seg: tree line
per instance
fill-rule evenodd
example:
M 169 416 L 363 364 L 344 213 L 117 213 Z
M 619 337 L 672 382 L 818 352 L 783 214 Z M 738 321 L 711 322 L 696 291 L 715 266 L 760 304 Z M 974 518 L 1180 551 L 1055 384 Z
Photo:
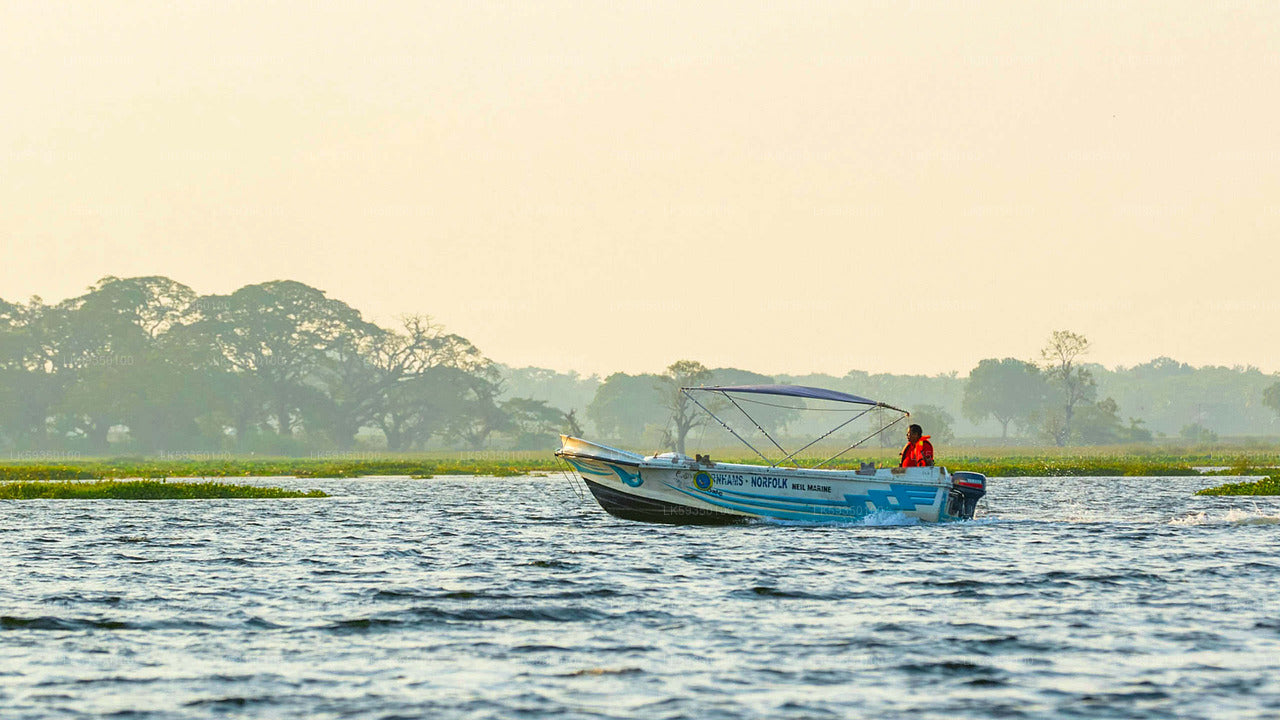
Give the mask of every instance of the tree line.
M 933 377 L 881 375 L 852 371 L 844 376 L 770 376 L 734 368 L 709 368 L 694 360 L 677 360 L 661 373 L 586 377 L 538 368 L 507 368 L 486 357 L 470 341 L 416 314 L 388 328 L 366 321 L 358 310 L 300 282 L 278 281 L 249 285 L 227 295 L 202 295 L 167 277 L 104 278 L 82 295 L 56 303 L 0 301 L 0 448 L 12 452 L 71 452 L 87 454 L 170 451 L 208 451 L 285 454 L 365 448 L 397 452 L 441 448 L 549 448 L 561 431 L 629 444 L 682 450 L 694 430 L 732 442 L 677 390 L 686 385 L 784 383 L 817 385 L 874 397 L 905 407 L 938 441 L 951 441 L 960 422 L 997 427 L 1000 436 L 1060 445 L 1145 442 L 1157 435 L 1143 418 L 1152 416 L 1188 441 L 1212 441 L 1222 423 L 1246 417 L 1257 426 L 1260 408 L 1280 412 L 1280 382 L 1253 369 L 1195 369 L 1165 358 L 1135 368 L 1111 370 L 1086 362 L 1091 346 L 1085 337 L 1068 331 L 1054 332 L 1037 360 L 983 359 L 964 379 L 953 373 Z M 753 411 L 754 429 L 799 436 L 824 430 L 798 403 L 779 402 Z M 1196 413 L 1173 427 L 1168 417 L 1186 416 L 1188 398 L 1198 398 Z M 881 439 L 886 446 L 897 443 L 897 433 Z
M 964 379 L 952 373 L 932 377 L 879 375 L 854 370 L 843 377 L 818 375 L 770 377 L 729 368 L 709 369 L 688 361 L 673 364 L 664 374 L 641 375 L 613 374 L 599 382 L 585 412 L 594 429 L 610 440 L 654 446 L 679 446 L 681 424 L 670 420 L 678 411 L 671 389 L 676 377 L 694 377 L 712 384 L 779 382 L 821 386 L 885 400 L 910 410 L 913 418 L 938 440 L 947 443 L 956 437 L 955 425 L 966 419 L 973 428 L 994 425 L 1002 443 L 1016 436 L 1020 442 L 1061 446 L 1145 443 L 1165 436 L 1198 443 L 1218 441 L 1214 427 L 1227 427 L 1244 436 L 1274 435 L 1280 423 L 1280 381 L 1253 368 L 1194 368 L 1163 357 L 1133 368 L 1110 370 L 1086 361 L 1092 345 L 1085 336 L 1066 330 L 1052 333 L 1036 360 L 984 358 Z M 768 432 L 801 436 L 824 432 L 823 421 L 799 412 L 766 415 L 762 424 Z M 880 436 L 881 445 L 895 445 L 899 439 L 897 432 Z M 1152 429 L 1143 415 L 1157 415 L 1162 429 Z
M 564 416 L 541 401 L 502 397 L 502 379 L 497 365 L 463 336 L 447 332 L 424 316 L 407 316 L 393 329 L 367 322 L 357 310 L 315 288 L 288 280 L 245 286 L 228 295 L 202 295 L 166 277 L 104 278 L 82 295 L 51 305 L 36 297 L 22 304 L 0 300 L 0 445 L 15 450 L 103 453 L 110 451 L 200 450 L 296 454 L 319 448 L 352 449 L 360 434 L 377 436 L 379 445 L 390 451 L 424 449 L 433 439 L 461 447 L 482 448 L 494 433 L 507 433 L 517 442 L 559 428 Z
M 1001 425 L 1002 438 L 1007 440 L 1010 427 L 1034 434 L 1042 442 L 1064 446 L 1070 444 L 1102 444 L 1151 441 L 1154 437 L 1139 419 L 1131 418 L 1126 426 L 1119 416 L 1119 405 L 1110 397 L 1099 400 L 1093 373 L 1081 363 L 1090 346 L 1086 337 L 1067 331 L 1055 331 L 1042 352 L 1040 364 L 1010 358 L 982 360 L 965 383 L 961 406 L 963 414 L 976 423 L 992 418 Z M 686 360 L 673 363 L 662 375 L 611 375 L 601 384 L 587 410 L 587 416 L 605 437 L 673 447 L 682 453 L 690 430 L 712 426 L 705 413 L 694 413 L 690 399 L 678 392 L 679 386 L 726 385 L 773 382 L 772 378 L 730 369 L 711 370 L 697 362 Z M 817 434 L 825 432 L 824 419 L 807 421 L 802 402 L 792 401 L 791 409 L 779 402 L 748 414 L 734 411 L 721 403 L 718 407 L 742 422 L 741 431 L 759 430 L 762 436 Z M 910 406 L 911 418 L 941 443 L 954 439 L 954 417 L 945 409 L 932 403 Z M 895 443 L 900 433 L 885 433 L 880 439 L 882 446 Z
M 1003 438 L 1007 438 L 1010 424 L 1015 423 L 1037 434 L 1040 439 L 1061 446 L 1072 444 L 1105 444 L 1123 442 L 1150 442 L 1154 436 L 1141 419 L 1130 417 L 1126 426 L 1120 417 L 1118 404 L 1111 396 L 1099 401 L 1097 383 L 1090 369 L 1082 363 L 1091 343 L 1084 336 L 1068 331 L 1055 331 L 1041 353 L 1041 364 L 1011 358 L 982 360 L 970 374 L 961 407 L 966 416 L 975 421 L 991 418 L 1000 424 Z

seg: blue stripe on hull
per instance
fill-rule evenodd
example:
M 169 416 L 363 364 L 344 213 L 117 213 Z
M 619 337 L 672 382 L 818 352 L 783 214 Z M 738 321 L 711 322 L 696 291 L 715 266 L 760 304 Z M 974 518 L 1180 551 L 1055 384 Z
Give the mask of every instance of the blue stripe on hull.
M 901 512 L 928 521 L 949 519 L 944 513 L 936 512 L 939 489 L 892 483 L 888 489 L 868 489 L 865 494 L 845 494 L 843 501 L 784 497 L 722 490 L 717 494 L 687 490 L 665 482 L 667 487 L 688 496 L 721 507 L 779 519 L 808 520 L 855 519 L 880 511 Z M 926 510 L 927 516 L 919 516 L 919 510 Z M 740 499 L 724 496 L 731 495 L 749 499 Z
M 769 503 L 732 502 L 727 499 L 708 495 L 696 494 L 668 484 L 670 488 L 688 496 L 716 506 L 748 513 L 758 516 L 785 520 L 808 521 L 819 521 L 854 520 L 870 514 L 870 510 L 845 505 L 847 512 L 832 512 L 838 508 L 833 506 L 828 509 L 807 511 L 802 509 Z

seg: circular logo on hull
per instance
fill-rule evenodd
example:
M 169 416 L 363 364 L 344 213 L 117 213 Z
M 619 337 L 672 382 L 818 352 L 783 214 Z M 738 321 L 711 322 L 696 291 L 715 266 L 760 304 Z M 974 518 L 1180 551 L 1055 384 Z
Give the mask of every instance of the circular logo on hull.
M 713 484 L 713 481 L 710 475 L 706 472 L 697 472 L 694 477 L 694 483 L 696 488 L 703 491 L 710 490 Z

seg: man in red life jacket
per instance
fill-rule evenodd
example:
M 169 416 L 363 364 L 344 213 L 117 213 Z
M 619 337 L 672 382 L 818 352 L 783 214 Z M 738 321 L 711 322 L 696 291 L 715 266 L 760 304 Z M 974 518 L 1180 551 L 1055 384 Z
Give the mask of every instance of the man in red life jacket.
M 934 466 L 934 453 L 929 436 L 924 436 L 921 425 L 911 424 L 907 433 L 907 443 L 901 453 L 901 467 L 911 467 Z

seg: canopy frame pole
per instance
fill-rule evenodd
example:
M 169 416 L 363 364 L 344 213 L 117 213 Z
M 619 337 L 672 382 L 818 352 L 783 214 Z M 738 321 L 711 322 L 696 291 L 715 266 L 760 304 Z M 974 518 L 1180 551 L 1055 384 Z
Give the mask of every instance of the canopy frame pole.
M 743 409 L 739 403 L 726 392 L 722 391 L 720 393 L 742 412 L 763 435 L 781 452 L 785 455 L 787 452 L 758 422 Z M 799 463 L 793 460 L 794 464 L 799 468 Z
M 731 434 L 759 456 L 767 463 L 770 460 L 751 444 L 744 439 L 727 424 L 698 401 L 688 389 L 681 388 L 680 392 L 684 393 L 693 402 L 700 408 L 715 420 Z
M 833 456 L 814 466 L 813 469 L 819 468 L 855 448 L 870 439 L 878 435 L 909 416 L 904 413 L 892 422 L 886 425 Z
M 849 424 L 857 420 L 872 410 L 875 406 L 872 406 L 843 422 L 801 448 L 785 457 L 777 463 L 770 466 L 775 468 L 782 463 L 790 460 L 800 453 L 834 433 Z

